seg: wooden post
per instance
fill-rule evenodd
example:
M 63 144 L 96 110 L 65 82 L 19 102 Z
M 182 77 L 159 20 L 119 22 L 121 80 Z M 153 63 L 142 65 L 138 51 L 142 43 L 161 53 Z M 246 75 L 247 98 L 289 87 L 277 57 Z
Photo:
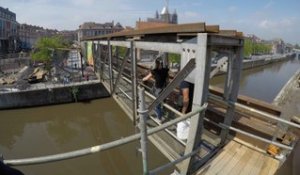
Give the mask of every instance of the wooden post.
M 211 61 L 211 46 L 207 45 L 208 36 L 207 32 L 202 34 L 198 34 L 197 39 L 198 42 L 196 50 L 196 62 L 195 75 L 194 86 L 195 86 L 194 91 L 193 110 L 195 110 L 195 106 L 201 106 L 207 102 L 208 94 L 209 81 Z M 185 155 L 189 154 L 198 147 L 200 146 L 201 139 L 203 127 L 203 119 L 206 112 L 202 112 L 197 115 L 193 116 L 190 121 L 190 125 L 189 136 L 187 142 L 185 151 Z M 192 166 L 193 162 L 193 157 L 188 158 L 182 163 L 181 174 L 189 174 L 189 171 Z

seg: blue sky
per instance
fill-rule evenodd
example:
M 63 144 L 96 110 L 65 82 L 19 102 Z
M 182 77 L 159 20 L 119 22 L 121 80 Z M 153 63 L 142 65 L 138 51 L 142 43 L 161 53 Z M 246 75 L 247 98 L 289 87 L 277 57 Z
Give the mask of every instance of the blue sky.
M 293 44 L 300 43 L 300 0 L 170 0 L 169 5 L 169 9 L 172 13 L 176 8 L 179 18 L 179 23 L 200 22 L 206 22 L 206 24 L 215 24 L 220 25 L 221 29 L 235 29 L 243 32 L 246 34 L 255 34 L 264 39 L 281 38 Z M 65 29 L 70 30 L 77 29 L 80 24 L 87 21 L 93 21 L 101 23 L 111 21 L 119 22 L 123 25 L 134 26 L 136 21 L 140 18 L 144 20 L 148 17 L 152 17 L 157 9 L 160 12 L 165 4 L 165 0 L 0 0 L 0 6 L 8 8 L 17 14 L 17 21 L 21 23 L 25 23 L 42 26 L 48 28 L 55 28 L 61 30 Z

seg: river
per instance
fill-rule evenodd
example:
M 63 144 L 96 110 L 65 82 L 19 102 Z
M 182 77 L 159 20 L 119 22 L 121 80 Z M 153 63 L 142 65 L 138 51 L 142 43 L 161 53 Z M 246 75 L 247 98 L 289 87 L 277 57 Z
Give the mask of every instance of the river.
M 0 111 L 0 154 L 2 153 L 5 159 L 11 159 L 26 158 L 61 153 L 75 150 L 109 142 L 128 136 L 135 133 L 135 129 L 132 123 L 126 115 L 112 98 L 107 98 L 84 103 L 78 103 L 50 106 L 12 110 L 4 110 Z M 85 174 L 92 175 L 125 175 L 142 174 L 142 161 L 141 154 L 136 151 L 139 146 L 139 142 L 135 142 L 123 146 L 89 156 L 47 164 L 16 167 L 27 175 L 56 175 L 64 174 L 81 175 Z M 149 156 L 150 158 L 149 167 L 154 168 L 167 162 L 167 159 L 150 143 Z
M 251 69 L 243 70 L 240 83 L 240 87 L 239 94 L 245 95 L 271 103 L 283 87 L 287 82 L 296 72 L 300 67 L 300 59 L 292 59 L 288 61 L 279 62 Z M 213 78 L 210 82 L 210 84 L 223 88 L 225 76 L 223 75 L 221 76 L 217 76 Z

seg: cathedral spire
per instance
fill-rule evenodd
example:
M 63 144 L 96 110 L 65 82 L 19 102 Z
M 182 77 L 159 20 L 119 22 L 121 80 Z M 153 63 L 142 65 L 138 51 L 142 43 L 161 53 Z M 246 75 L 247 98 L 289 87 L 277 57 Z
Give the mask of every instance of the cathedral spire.
M 166 8 L 168 9 L 169 5 L 169 0 L 165 0 L 166 4 Z

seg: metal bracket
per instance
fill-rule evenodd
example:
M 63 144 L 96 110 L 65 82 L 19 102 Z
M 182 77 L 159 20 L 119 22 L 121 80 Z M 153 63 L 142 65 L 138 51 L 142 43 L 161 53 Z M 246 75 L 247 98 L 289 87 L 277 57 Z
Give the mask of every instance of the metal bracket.
M 225 72 L 227 71 L 227 67 L 225 71 L 224 68 L 226 65 L 227 62 L 228 64 L 228 57 L 225 56 L 223 57 L 222 58 L 218 60 L 216 68 L 210 72 L 210 79 L 214 76 L 221 70 Z

